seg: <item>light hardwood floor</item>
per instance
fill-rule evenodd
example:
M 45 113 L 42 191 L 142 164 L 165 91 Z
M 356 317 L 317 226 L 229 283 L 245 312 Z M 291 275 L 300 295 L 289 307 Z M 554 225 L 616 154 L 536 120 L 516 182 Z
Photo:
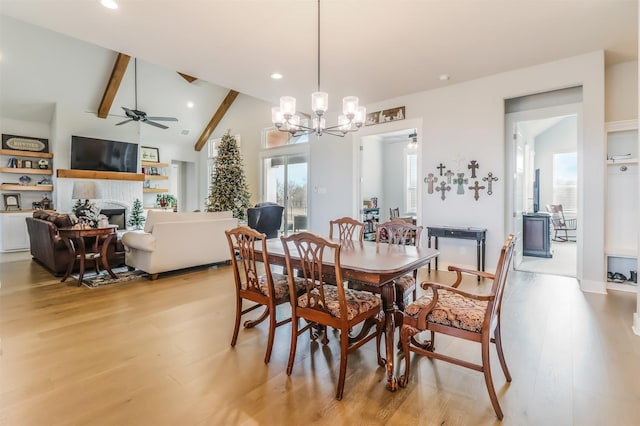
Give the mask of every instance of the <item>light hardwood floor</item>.
M 267 333 L 266 323 L 254 329 L 241 329 L 237 346 L 230 348 L 234 302 L 232 278 L 228 265 L 162 276 L 156 282 L 141 280 L 94 290 L 61 282 L 32 261 L 9 258 L 0 265 L 0 425 L 474 425 L 497 424 L 481 374 L 437 360 L 413 359 L 412 378 L 407 388 L 394 393 L 385 390 L 385 373 L 376 363 L 373 341 L 349 357 L 344 400 L 334 400 L 339 355 L 338 337 L 332 335 L 330 345 L 309 344 L 308 334 L 301 336 L 292 377 L 285 374 L 289 343 L 287 326 L 277 329 L 271 364 L 263 364 Z M 606 296 L 580 293 L 575 279 L 515 271 L 507 285 L 503 313 L 503 340 L 513 382 L 506 384 L 493 349 L 493 377 L 505 416 L 503 425 L 640 425 L 640 337 L 632 334 L 630 325 L 635 306 L 635 294 L 613 292 Z M 480 361 L 479 346 L 441 336 L 437 349 Z M 447 272 L 432 272 L 430 277 L 422 269 L 420 277 L 449 282 Z M 488 283 L 477 284 L 472 280 L 464 283 L 465 288 L 486 290 Z

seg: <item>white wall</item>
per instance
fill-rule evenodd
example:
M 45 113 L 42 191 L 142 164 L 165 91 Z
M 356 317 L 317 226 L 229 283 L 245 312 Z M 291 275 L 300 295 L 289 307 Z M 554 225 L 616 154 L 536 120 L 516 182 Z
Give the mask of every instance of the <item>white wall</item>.
M 608 66 L 605 69 L 605 121 L 616 121 L 634 119 L 638 117 L 638 61 L 632 61 Z
M 441 161 L 454 170 L 460 168 L 467 173 L 466 165 L 469 160 L 476 160 L 480 165 L 479 174 L 484 175 L 490 171 L 501 180 L 494 182 L 492 197 L 483 193 L 477 202 L 470 196 L 457 196 L 449 192 L 445 201 L 441 200 L 438 194 L 427 194 L 422 182 L 422 225 L 438 225 L 479 226 L 487 228 L 487 268 L 493 268 L 506 235 L 505 205 L 504 104 L 504 99 L 582 84 L 584 89 L 583 129 L 584 143 L 579 149 L 580 169 L 589 171 L 579 176 L 579 187 L 589 188 L 580 199 L 580 208 L 584 213 L 583 228 L 597 231 L 585 233 L 583 240 L 584 247 L 583 262 L 578 265 L 583 288 L 602 287 L 604 250 L 603 246 L 604 140 L 604 54 L 600 51 L 550 63 L 513 71 L 369 105 L 366 109 L 373 111 L 400 106 L 406 106 L 407 119 L 422 119 L 422 125 L 418 127 L 422 145 L 421 174 L 432 172 Z M 322 196 L 311 192 L 312 208 L 323 206 L 322 217 L 312 220 L 312 229 L 317 229 L 327 223 L 328 218 L 346 214 L 346 205 L 357 206 L 360 200 L 353 200 L 353 192 L 344 187 L 349 180 L 355 184 L 351 163 L 356 147 L 342 143 L 324 142 L 330 139 L 322 136 L 322 144 L 314 145 L 312 151 L 312 171 L 311 185 L 323 187 L 326 191 Z M 475 258 L 475 242 L 443 239 L 441 243 L 441 266 L 453 263 L 474 266 Z M 323 202 L 329 193 L 332 202 Z M 457 157 L 464 159 L 458 168 Z

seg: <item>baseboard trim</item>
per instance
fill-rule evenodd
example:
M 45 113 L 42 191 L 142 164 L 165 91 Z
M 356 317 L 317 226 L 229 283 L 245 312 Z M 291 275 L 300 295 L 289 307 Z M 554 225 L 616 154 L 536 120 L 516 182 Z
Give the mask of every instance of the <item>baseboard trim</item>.
M 639 336 L 640 336 L 640 312 L 636 312 L 633 317 L 633 324 L 632 329 L 635 334 Z

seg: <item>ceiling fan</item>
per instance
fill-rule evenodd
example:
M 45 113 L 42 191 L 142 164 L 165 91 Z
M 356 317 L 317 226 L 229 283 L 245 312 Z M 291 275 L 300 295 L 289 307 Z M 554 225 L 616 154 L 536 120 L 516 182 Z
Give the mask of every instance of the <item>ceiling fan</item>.
M 116 124 L 116 126 L 122 125 L 129 122 L 141 122 L 163 129 L 168 129 L 168 126 L 155 122 L 158 121 L 168 121 L 177 122 L 179 119 L 172 117 L 167 117 L 147 116 L 146 112 L 137 109 L 137 59 L 134 57 L 134 80 L 135 102 L 135 108 L 131 109 L 126 107 L 121 107 L 125 112 L 127 119 Z

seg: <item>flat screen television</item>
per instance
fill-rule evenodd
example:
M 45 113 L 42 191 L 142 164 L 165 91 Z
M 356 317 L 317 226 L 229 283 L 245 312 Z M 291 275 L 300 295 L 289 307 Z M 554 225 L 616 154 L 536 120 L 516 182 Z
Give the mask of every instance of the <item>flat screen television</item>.
M 104 171 L 137 173 L 138 163 L 138 144 L 78 136 L 72 136 L 71 153 L 71 169 Z
M 539 211 L 540 203 L 540 170 L 538 167 L 535 171 L 533 186 L 533 212 L 536 213 Z

